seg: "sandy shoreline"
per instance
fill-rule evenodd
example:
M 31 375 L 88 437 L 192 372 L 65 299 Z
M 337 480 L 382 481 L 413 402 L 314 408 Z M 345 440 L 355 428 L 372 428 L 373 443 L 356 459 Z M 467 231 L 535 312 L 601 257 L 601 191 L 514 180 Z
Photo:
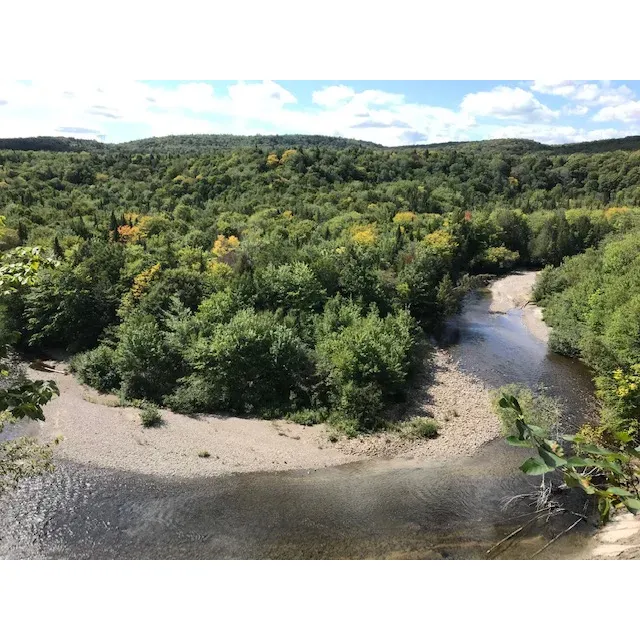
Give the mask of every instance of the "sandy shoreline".
M 483 444 L 500 435 L 500 425 L 492 411 L 487 390 L 480 382 L 459 371 L 456 364 L 444 350 L 436 350 L 433 357 L 433 382 L 419 390 L 411 403 L 411 415 L 427 415 L 436 419 L 440 426 L 440 435 L 435 439 L 411 441 L 389 432 L 330 442 L 328 429 L 322 425 L 307 427 L 281 420 L 272 421 L 208 415 L 196 418 L 162 410 L 164 424 L 158 428 L 142 428 L 137 408 L 116 406 L 116 397 L 102 395 L 80 383 L 70 374 L 29 371 L 32 378 L 54 379 L 62 393 L 45 407 L 45 422 L 37 426 L 37 434 L 44 442 L 62 435 L 62 441 L 55 451 L 56 458 L 96 466 L 163 476 L 196 477 L 216 476 L 230 473 L 295 469 L 315 469 L 377 457 L 397 457 L 415 460 L 443 460 L 472 453 Z M 206 459 L 198 456 L 203 450 L 211 454 Z
M 544 322 L 542 316 L 542 310 L 531 302 L 531 294 L 538 272 L 530 271 L 513 274 L 494 281 L 489 288 L 492 295 L 492 301 L 490 305 L 490 311 L 496 313 L 506 313 L 513 309 L 520 309 L 522 313 L 522 320 L 529 332 L 541 341 L 548 342 L 550 329 Z
M 611 521 L 596 532 L 586 545 L 584 545 L 574 559 L 619 560 L 629 560 L 640 559 L 640 515 L 633 515 L 625 510 L 614 515 Z
M 61 435 L 64 439 L 56 449 L 55 457 L 79 463 L 140 473 L 184 477 L 219 476 L 227 473 L 295 469 L 318 468 L 346 463 L 353 460 L 331 446 L 323 429 L 292 424 L 277 420 L 271 421 L 217 416 L 189 417 L 161 409 L 164 424 L 157 428 L 142 428 L 138 408 L 115 406 L 117 398 L 100 394 L 80 383 L 70 374 L 29 371 L 33 377 L 56 380 L 61 393 L 44 408 L 46 421 L 39 426 L 39 437 L 45 441 Z M 199 452 L 209 452 L 209 457 L 198 457 Z
M 117 398 L 102 395 L 80 383 L 70 374 L 29 370 L 30 377 L 56 380 L 62 394 L 44 408 L 46 421 L 37 427 L 38 436 L 45 441 L 61 435 L 64 439 L 56 449 L 55 457 L 79 463 L 162 476 L 197 477 L 217 476 L 230 473 L 295 469 L 315 469 L 367 459 L 392 457 L 411 460 L 442 460 L 474 453 L 479 447 L 500 435 L 500 424 L 492 410 L 488 390 L 482 382 L 461 371 L 446 350 L 434 349 L 431 382 L 424 381 L 413 394 L 409 414 L 433 417 L 439 424 L 439 437 L 428 440 L 407 440 L 394 433 L 383 433 L 330 442 L 328 430 L 322 425 L 307 427 L 279 420 L 270 421 L 219 416 L 190 417 L 162 410 L 164 425 L 159 428 L 143 429 L 137 409 L 117 406 Z M 490 287 L 493 298 L 491 311 L 505 312 L 527 301 L 536 273 L 512 275 L 496 281 Z M 540 333 L 541 320 L 532 315 L 532 325 Z M 210 457 L 199 457 L 198 452 L 209 452 Z M 52 363 L 58 369 L 64 369 L 63 363 Z

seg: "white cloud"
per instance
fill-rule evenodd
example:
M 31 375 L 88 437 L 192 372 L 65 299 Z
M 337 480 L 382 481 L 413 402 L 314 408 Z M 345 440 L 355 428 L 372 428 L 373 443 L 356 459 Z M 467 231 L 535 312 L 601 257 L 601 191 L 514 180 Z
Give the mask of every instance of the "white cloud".
M 367 90 L 354 94 L 354 96 L 351 102 L 362 106 L 380 106 L 399 105 L 404 103 L 405 99 L 404 95 L 377 90 Z
M 591 83 L 578 86 L 572 97 L 573 100 L 594 105 L 615 105 L 625 103 L 633 96 L 633 92 L 625 85 L 618 87 L 608 87 L 596 84 Z
M 569 97 L 575 92 L 577 82 L 569 80 L 562 80 L 560 81 L 534 81 L 530 88 L 534 91 L 540 93 Z
M 366 90 L 361 92 L 345 91 L 346 86 L 337 91 L 329 93 L 330 98 L 326 101 L 333 106 L 318 113 L 301 114 L 299 131 L 304 132 L 323 133 L 367 140 L 386 145 L 410 144 L 418 142 L 466 139 L 468 129 L 476 123 L 471 115 L 454 111 L 450 109 L 408 102 L 403 94 L 374 90 Z M 324 102 L 325 93 L 319 99 Z M 335 87 L 322 89 L 323 92 Z
M 561 81 L 534 81 L 530 88 L 535 92 L 560 96 L 573 101 L 580 102 L 595 106 L 604 106 L 621 104 L 629 100 L 633 95 L 632 90 L 625 85 L 614 87 L 607 81 L 599 82 L 592 82 L 565 80 Z
M 337 85 L 335 86 L 329 86 L 317 91 L 314 91 L 312 95 L 312 102 L 320 106 L 331 108 L 336 107 L 355 96 L 355 91 L 350 87 L 343 85 Z
M 254 118 L 280 121 L 286 106 L 297 102 L 295 96 L 275 82 L 239 82 L 230 86 L 226 95 L 216 96 L 212 84 L 201 82 L 184 82 L 172 87 L 159 87 L 136 81 L 99 82 L 95 83 L 54 81 L 14 82 L 0 83 L 1 119 L 0 130 L 4 136 L 61 135 L 55 132 L 60 128 L 78 128 L 99 131 L 94 137 L 100 136 L 107 125 L 115 123 L 139 125 L 155 135 L 214 132 L 221 130 L 222 124 L 206 117 L 233 118 L 238 124 L 237 128 L 246 128 L 245 120 Z
M 239 111 L 245 114 L 253 115 L 257 112 L 269 112 L 276 111 L 288 104 L 295 104 L 297 100 L 294 95 L 276 83 L 271 81 L 267 81 L 255 83 L 247 83 L 241 81 L 234 85 L 231 85 L 228 90 L 231 113 L 236 113 Z
M 467 94 L 461 104 L 461 110 L 473 116 L 489 117 L 498 119 L 517 120 L 523 120 L 531 122 L 539 122 L 550 121 L 558 117 L 559 112 L 551 110 L 536 99 L 531 92 L 515 87 L 499 86 L 489 91 Z
M 592 117 L 594 121 L 619 121 L 627 123 L 636 122 L 640 123 L 640 101 L 630 101 L 623 104 L 605 107 Z
M 160 90 L 151 90 L 144 97 L 147 103 L 148 108 L 152 106 L 157 108 L 172 109 L 181 109 L 185 108 L 197 113 L 207 112 L 218 107 L 219 102 L 216 98 L 212 84 L 191 82 L 189 83 L 179 84 L 174 91 Z
M 572 106 L 566 105 L 568 106 L 563 107 L 562 112 L 567 115 L 573 115 L 582 116 L 586 115 L 589 111 L 588 107 L 584 105 L 578 105 Z
M 182 81 L 168 86 L 127 80 L 109 82 L 44 80 L 29 82 L 0 82 L 0 137 L 47 135 L 72 135 L 76 137 L 103 139 L 113 142 L 149 136 L 196 133 L 232 133 L 248 135 L 259 133 L 291 133 L 333 135 L 372 141 L 385 145 L 415 144 L 496 137 L 525 137 L 547 142 L 566 142 L 632 134 L 613 129 L 588 130 L 554 123 L 560 115 L 584 116 L 594 106 L 597 121 L 618 120 L 631 123 L 640 120 L 640 103 L 628 99 L 629 88 L 589 83 L 536 83 L 537 90 L 572 92 L 571 101 L 555 112 L 543 104 L 530 92 L 521 88 L 504 86 L 465 96 L 459 109 L 444 108 L 411 101 L 402 93 L 370 89 L 361 91 L 342 85 L 324 87 L 313 93 L 311 105 L 301 105 L 293 93 L 275 82 L 236 82 L 223 89 L 206 82 Z M 503 121 L 504 126 L 476 123 L 480 116 Z
M 3 107 L 0 105 L 0 138 L 6 138 L 40 136 L 61 136 L 85 139 L 101 139 L 105 136 L 103 129 L 90 123 L 75 120 L 69 121 L 66 125 L 44 114 L 37 118 L 32 118 L 18 115 L 10 118 L 4 117 Z

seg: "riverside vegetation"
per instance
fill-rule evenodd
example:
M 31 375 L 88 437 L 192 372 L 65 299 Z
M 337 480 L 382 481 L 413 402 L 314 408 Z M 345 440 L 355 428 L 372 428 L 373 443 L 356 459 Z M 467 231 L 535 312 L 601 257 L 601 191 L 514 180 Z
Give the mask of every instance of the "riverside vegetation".
M 187 413 L 218 411 L 271 418 L 286 417 L 308 425 L 325 420 L 348 434 L 388 427 L 389 411 L 405 399 L 412 377 L 422 364 L 426 337 L 437 332 L 478 274 L 502 274 L 518 267 L 546 267 L 535 294 L 552 329 L 551 348 L 581 358 L 594 369 L 603 406 L 601 425 L 583 429 L 579 437 L 593 447 L 637 447 L 640 398 L 640 156 L 636 141 L 612 141 L 552 148 L 521 140 L 392 150 L 340 139 L 297 136 L 247 138 L 184 136 L 114 145 L 26 140 L 0 143 L 0 211 L 6 220 L 0 239 L 5 264 L 26 247 L 40 247 L 50 259 L 29 282 L 2 300 L 1 331 L 20 350 L 60 348 L 74 355 L 73 368 L 83 381 L 101 391 L 117 391 L 126 398 Z M 434 424 L 394 427 L 423 437 L 433 435 Z

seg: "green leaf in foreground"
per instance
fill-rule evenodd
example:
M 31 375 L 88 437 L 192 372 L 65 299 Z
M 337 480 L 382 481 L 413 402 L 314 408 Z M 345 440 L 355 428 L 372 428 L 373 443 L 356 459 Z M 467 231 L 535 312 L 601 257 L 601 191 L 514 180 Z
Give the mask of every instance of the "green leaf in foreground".
M 513 446 L 530 448 L 531 446 L 530 442 L 526 440 L 523 440 L 515 436 L 508 436 L 506 439 L 507 443 Z
M 574 457 L 567 458 L 567 464 L 574 467 L 582 467 L 595 466 L 596 462 L 594 460 L 587 458 Z
M 635 498 L 628 498 L 624 500 L 624 502 L 625 506 L 634 514 L 640 511 L 640 500 L 639 500 Z
M 550 468 L 554 469 L 563 466 L 567 464 L 566 460 L 554 454 L 553 452 L 545 450 L 543 447 L 538 447 L 538 451 L 542 459 Z
M 620 487 L 609 487 L 606 491 L 611 494 L 619 496 L 627 497 L 631 497 L 634 495 L 629 491 Z
M 548 466 L 541 458 L 533 457 L 526 460 L 520 467 L 523 472 L 529 475 L 541 475 L 548 472 L 553 471 L 553 468 Z
M 587 453 L 601 455 L 607 455 L 616 454 L 612 451 L 590 444 L 583 444 L 579 446 L 581 450 Z

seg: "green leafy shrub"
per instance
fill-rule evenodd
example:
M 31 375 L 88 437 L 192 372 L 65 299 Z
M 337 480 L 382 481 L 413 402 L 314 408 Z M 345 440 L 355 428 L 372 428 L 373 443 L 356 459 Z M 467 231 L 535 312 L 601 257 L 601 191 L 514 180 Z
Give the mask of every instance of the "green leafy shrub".
M 343 309 L 329 308 L 318 326 L 318 339 L 316 350 L 318 371 L 327 386 L 330 405 L 334 413 L 333 421 L 342 423 L 346 429 L 374 429 L 383 423 L 382 412 L 388 402 L 401 398 L 411 365 L 411 350 L 415 343 L 414 323 L 407 311 L 399 311 L 382 319 L 374 308 L 366 315 L 362 315 L 358 306 L 348 302 Z
M 272 309 L 282 308 L 286 310 L 292 309 L 303 310 L 314 310 L 322 306 L 326 295 L 326 291 L 322 287 L 311 268 L 305 263 L 298 262 L 291 264 L 285 264 L 278 267 L 269 264 L 260 275 L 260 296 L 266 306 Z
M 328 413 L 326 409 L 321 408 L 317 409 L 302 409 L 298 411 L 287 414 L 287 419 L 298 424 L 309 426 L 321 423 L 328 419 Z
M 122 388 L 126 397 L 147 399 L 159 401 L 165 395 L 171 392 L 182 369 L 182 357 L 169 342 L 154 317 L 135 313 L 128 317 L 119 330 L 119 342 L 115 350 L 115 361 L 122 380 Z
M 517 251 L 512 251 L 503 246 L 497 247 L 490 247 L 484 250 L 477 263 L 477 268 L 490 273 L 500 273 L 511 269 L 519 260 L 520 256 Z
M 612 434 L 618 440 L 614 447 L 606 448 L 593 444 L 590 440 L 590 434 L 583 433 L 561 436 L 574 450 L 571 456 L 557 441 L 549 439 L 541 428 L 528 422 L 518 401 L 513 395 L 505 393 L 498 400 L 499 408 L 514 416 L 514 434 L 505 438 L 510 445 L 535 449 L 538 455 L 528 458 L 519 468 L 526 474 L 536 476 L 558 471 L 567 487 L 580 489 L 597 500 L 597 506 L 602 522 L 606 522 L 616 508 L 624 507 L 633 514 L 640 512 L 640 495 L 638 491 L 637 459 L 639 455 L 630 432 L 624 429 Z
M 306 347 L 293 330 L 278 323 L 273 314 L 268 312 L 257 313 L 252 310 L 242 310 L 235 315 L 229 323 L 213 326 L 210 337 L 201 337 L 189 349 L 186 355 L 191 374 L 181 381 L 179 388 L 167 400 L 173 408 L 182 408 L 189 403 L 194 411 L 226 410 L 244 414 L 263 413 L 267 411 L 283 413 L 298 402 L 304 404 L 307 384 L 312 371 L 310 355 Z
M 116 366 L 116 357 L 114 349 L 105 345 L 101 345 L 93 350 L 77 355 L 72 361 L 71 369 L 77 374 L 82 382 L 102 392 L 110 392 L 120 387 L 121 381 L 120 375 Z
M 640 443 L 640 401 L 637 389 L 639 384 L 637 368 L 640 364 L 640 232 L 632 227 L 625 235 L 608 237 L 599 247 L 566 260 L 560 267 L 546 272 L 538 289 L 546 320 L 552 325 L 549 347 L 563 354 L 581 357 L 595 372 L 597 393 L 602 402 L 601 421 L 611 434 L 631 428 L 635 443 Z M 600 440 L 606 440 L 607 434 L 603 433 Z
M 71 351 L 83 350 L 94 347 L 104 329 L 116 320 L 116 310 L 123 291 L 121 273 L 124 262 L 124 255 L 121 247 L 88 242 L 83 245 L 85 252 L 91 254 L 78 264 L 64 263 L 57 268 L 42 270 L 34 284 L 24 295 L 24 319 L 30 344 L 37 346 L 50 345 L 62 346 Z
M 163 420 L 160 412 L 155 405 L 147 404 L 142 410 L 140 414 L 141 421 L 143 428 L 149 428 L 158 427 L 162 424 Z
M 221 324 L 228 323 L 240 309 L 240 305 L 238 301 L 231 291 L 218 291 L 204 300 L 199 307 L 195 317 L 200 333 L 208 336 L 216 325 Z
M 399 423 L 396 427 L 402 437 L 409 439 L 424 439 L 433 438 L 438 435 L 438 423 L 433 419 L 421 417 L 418 417 Z

